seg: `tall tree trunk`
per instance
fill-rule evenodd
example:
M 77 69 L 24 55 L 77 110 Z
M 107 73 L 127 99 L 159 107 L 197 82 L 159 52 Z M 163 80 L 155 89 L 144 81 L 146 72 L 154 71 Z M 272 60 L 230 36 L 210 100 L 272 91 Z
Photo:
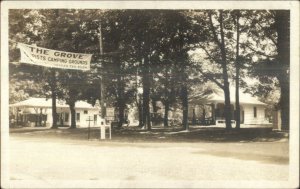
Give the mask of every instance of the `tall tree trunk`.
M 166 80 L 165 87 L 165 92 L 164 96 L 165 94 L 164 107 L 165 105 L 164 114 L 164 127 L 168 127 L 169 125 L 169 121 L 168 123 L 169 115 L 168 117 L 170 106 L 170 94 L 169 90 L 170 84 L 168 70 L 169 70 L 168 66 L 166 66 L 165 71 L 165 82 Z
M 139 88 L 138 83 L 138 79 L 139 73 L 137 68 L 136 77 L 136 102 L 138 110 L 138 117 L 139 123 L 138 127 L 143 127 L 143 114 L 142 101 L 140 95 L 139 97 L 138 88 Z M 142 59 L 140 62 L 142 63 Z
M 227 84 L 224 85 L 224 91 L 225 101 L 224 112 L 226 125 L 226 129 L 230 129 L 232 128 L 231 123 L 231 110 L 230 97 L 229 84 L 230 83 L 226 82 Z
M 149 62 L 148 55 L 144 57 L 144 63 L 143 68 L 144 66 L 143 75 L 143 122 L 148 130 L 151 130 L 150 115 L 150 110 L 149 106 L 150 100 L 150 86 L 149 69 Z
M 235 63 L 236 71 L 236 76 L 235 80 L 236 88 L 235 95 L 236 103 L 235 101 L 236 111 L 236 129 L 239 129 L 240 127 L 240 111 L 239 94 L 239 80 L 240 70 L 239 53 L 239 39 L 240 35 L 239 26 L 239 11 L 237 11 L 236 20 L 237 39 L 236 46 L 236 59 Z
M 151 103 L 152 101 L 153 113 L 156 114 L 157 112 L 157 108 L 156 104 L 157 100 L 154 98 L 152 98 Z
M 118 127 L 121 128 L 124 122 L 124 115 L 125 105 L 123 105 L 123 102 L 120 102 L 118 109 L 119 111 L 119 116 L 118 114 L 119 120 Z
M 56 129 L 58 128 L 57 121 L 58 118 L 57 117 L 56 105 L 57 91 L 56 75 L 56 71 L 52 68 L 51 73 L 51 87 L 50 85 L 51 90 L 52 108 L 52 129 Z M 55 9 L 55 13 L 57 18 L 56 19 L 60 18 L 59 17 L 59 9 Z M 54 41 L 57 40 L 58 37 L 57 34 L 54 34 Z M 56 43 L 54 43 L 53 46 L 54 49 L 57 48 L 58 44 Z
M 158 110 L 156 104 L 157 101 L 154 96 L 151 100 L 153 112 L 153 118 L 152 123 L 153 125 L 157 125 L 158 121 L 157 123 L 158 120 L 156 119 L 158 118 L 157 111 Z
M 139 127 L 142 127 L 144 123 L 143 122 L 143 110 L 142 101 L 140 100 L 138 100 L 137 107 L 138 105 L 138 109 L 139 123 Z
M 182 100 L 182 104 L 183 118 L 182 122 L 183 126 L 183 129 L 188 130 L 189 130 L 188 119 L 188 95 L 187 86 L 185 85 L 183 86 L 182 87 L 181 96 Z
M 69 105 L 71 116 L 71 124 L 70 128 L 76 128 L 76 115 L 75 106 L 75 102 L 70 102 Z
M 118 127 L 121 128 L 124 122 L 124 112 L 126 104 L 125 103 L 124 94 L 125 88 L 123 82 L 123 77 L 121 76 L 121 72 L 122 68 L 121 63 L 119 57 L 116 57 L 115 59 L 115 63 L 116 63 L 120 72 L 117 76 L 117 104 L 119 112 L 118 117 L 119 118 Z
M 224 110 L 226 126 L 226 129 L 230 129 L 232 128 L 231 123 L 231 117 L 230 98 L 229 83 L 227 69 L 227 63 L 226 52 L 224 36 L 223 25 L 223 11 L 221 10 L 219 10 L 219 24 L 220 30 L 221 42 L 218 38 L 218 36 L 213 23 L 212 14 L 213 13 L 209 12 L 209 17 L 211 29 L 215 43 L 217 44 L 220 50 L 221 54 L 221 60 L 222 72 L 223 80 L 224 84 L 222 85 L 213 80 L 215 82 L 222 88 L 224 92 L 225 104 Z
M 53 69 L 51 72 L 52 81 L 51 82 L 51 91 L 52 107 L 52 127 L 50 128 L 55 129 L 57 129 L 58 128 L 57 121 L 56 103 L 56 96 L 57 98 L 56 92 L 57 88 L 56 90 L 56 73 Z
M 203 106 L 202 119 L 202 124 L 205 125 L 206 125 L 205 120 L 205 116 L 206 114 L 205 109 L 205 105 Z
M 166 99 L 165 101 L 165 105 L 164 120 L 164 127 L 168 127 L 168 115 L 170 107 L 169 99 Z
M 178 53 L 180 56 L 178 61 L 181 63 L 180 70 L 182 72 L 181 75 L 181 93 L 182 107 L 182 111 L 183 119 L 182 121 L 183 129 L 188 130 L 189 130 L 188 119 L 188 93 L 187 82 L 188 76 L 186 73 L 186 68 L 187 64 L 186 60 L 184 56 L 183 48 L 184 44 L 184 40 L 183 33 L 182 34 L 179 30 L 179 46 Z
M 281 91 L 280 99 L 279 103 L 281 111 L 281 129 L 287 131 L 289 131 L 289 105 L 290 101 L 289 96 L 290 95 L 288 82 L 284 81 L 280 81 L 280 93 Z
M 278 60 L 280 65 L 281 70 L 277 77 L 279 81 L 281 94 L 280 97 L 280 101 L 279 103 L 281 111 L 281 126 L 282 130 L 289 130 L 289 107 L 290 97 L 289 99 L 290 91 L 290 87 L 289 89 L 290 81 L 289 73 L 290 65 L 290 12 L 287 10 L 276 10 L 275 13 L 275 24 L 278 36 L 277 41 Z
M 220 46 L 222 61 L 222 71 L 224 82 L 224 87 L 225 105 L 225 115 L 226 129 L 230 129 L 232 128 L 231 123 L 231 115 L 230 98 L 229 83 L 227 69 L 227 63 L 226 52 L 224 36 L 223 25 L 223 12 L 221 9 L 220 14 L 220 29 L 221 41 Z
M 240 129 L 240 110 L 239 95 L 239 79 L 236 78 L 236 87 L 235 96 L 236 100 L 235 104 L 236 108 L 236 129 Z M 238 74 L 238 70 L 237 73 L 235 74 Z M 238 76 L 239 75 L 235 76 L 238 77 Z

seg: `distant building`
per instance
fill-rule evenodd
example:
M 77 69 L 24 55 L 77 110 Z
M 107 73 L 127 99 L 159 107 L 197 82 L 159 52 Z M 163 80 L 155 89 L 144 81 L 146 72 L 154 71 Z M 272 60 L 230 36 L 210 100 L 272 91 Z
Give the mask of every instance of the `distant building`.
M 225 100 L 223 91 L 214 91 L 214 93 L 210 94 L 207 98 L 203 98 L 201 95 L 197 96 L 197 95 L 193 96 L 190 101 L 189 108 L 189 118 L 190 120 L 203 123 L 207 125 L 212 125 L 225 124 L 224 108 L 224 104 Z M 240 108 L 240 120 L 241 124 L 250 125 L 262 125 L 271 124 L 266 116 L 266 104 L 260 101 L 256 98 L 246 93 L 240 92 L 239 96 Z M 236 118 L 235 111 L 236 111 L 235 104 L 235 90 L 232 88 L 230 91 L 230 99 L 231 107 L 232 123 L 235 123 Z
M 31 98 L 26 100 L 10 105 L 10 123 L 15 124 L 26 126 L 37 126 L 52 127 L 52 100 L 44 98 Z M 100 116 L 99 112 L 101 108 L 97 107 L 94 107 L 90 104 L 84 101 L 77 101 L 75 104 L 76 118 L 75 116 L 76 122 L 76 127 L 88 127 L 89 123 L 90 122 L 90 126 L 93 127 L 100 126 L 104 121 Z M 68 104 L 63 101 L 57 100 L 57 126 L 65 126 L 67 127 L 71 125 L 71 114 L 70 109 Z M 89 122 L 88 119 L 93 120 Z

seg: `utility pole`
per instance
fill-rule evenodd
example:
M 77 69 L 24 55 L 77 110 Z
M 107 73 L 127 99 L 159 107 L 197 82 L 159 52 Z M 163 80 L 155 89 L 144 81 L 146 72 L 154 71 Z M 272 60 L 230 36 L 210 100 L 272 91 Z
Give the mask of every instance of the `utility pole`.
M 100 101 L 101 108 L 101 116 L 104 120 L 104 124 L 106 124 L 106 120 L 105 119 L 106 115 L 105 108 L 105 103 L 104 88 L 103 73 L 100 77 L 100 88 L 101 102 Z M 100 23 L 98 30 L 99 30 L 99 42 L 100 56 L 102 59 L 103 51 L 102 35 L 102 31 L 101 20 Z

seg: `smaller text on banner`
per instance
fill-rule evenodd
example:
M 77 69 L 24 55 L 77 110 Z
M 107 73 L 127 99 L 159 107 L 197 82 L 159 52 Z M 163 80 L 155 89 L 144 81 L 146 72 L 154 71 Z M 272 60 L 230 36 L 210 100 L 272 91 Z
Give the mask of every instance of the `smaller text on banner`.
M 90 63 L 92 55 L 93 54 L 87 54 L 68 52 L 60 51 L 49 49 L 39 47 L 31 45 L 24 44 L 22 43 L 18 43 L 18 47 L 20 50 L 21 54 L 21 58 L 20 62 L 35 65 L 43 66 L 47 67 L 65 69 L 86 70 L 90 70 Z

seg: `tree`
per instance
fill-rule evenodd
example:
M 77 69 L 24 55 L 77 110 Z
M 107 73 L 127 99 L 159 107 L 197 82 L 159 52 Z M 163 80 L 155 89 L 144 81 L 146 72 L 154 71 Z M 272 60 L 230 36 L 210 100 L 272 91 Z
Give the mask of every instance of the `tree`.
M 276 81 L 272 80 L 276 77 L 280 90 L 280 98 L 278 104 L 281 111 L 282 129 L 285 130 L 289 130 L 289 97 L 290 91 L 289 86 L 289 82 L 290 56 L 289 58 L 290 50 L 290 43 L 289 45 L 290 37 L 290 13 L 286 10 L 274 10 L 270 11 L 255 11 L 251 24 L 248 31 L 251 35 L 252 41 L 248 41 L 244 48 L 246 48 L 254 53 L 257 60 L 255 62 L 252 66 L 251 74 L 259 79 L 262 85 L 268 84 L 269 86 Z M 270 90 L 270 87 L 267 87 L 264 93 Z
M 289 72 L 290 64 L 290 42 L 289 44 L 290 38 L 290 11 L 276 10 L 275 13 L 275 26 L 277 33 L 278 37 L 277 38 L 277 48 L 278 56 L 277 58 L 281 68 L 279 73 L 277 76 L 278 81 L 279 81 L 281 93 L 280 100 L 279 104 L 280 104 L 281 111 L 282 129 L 285 130 L 289 130 L 289 106 L 290 102 L 289 100 L 290 90 L 289 86 L 290 82 Z
M 18 60 L 20 56 L 16 47 L 16 42 L 32 43 L 39 44 L 38 42 L 44 39 L 47 35 L 47 28 L 44 24 L 53 19 L 53 16 L 46 19 L 46 16 L 42 14 L 37 10 L 10 10 L 9 14 L 10 14 L 9 26 L 10 31 L 9 32 L 11 44 L 10 45 L 10 63 Z M 25 66 L 17 65 L 14 68 L 22 67 L 26 69 L 25 75 L 33 80 L 37 82 L 41 80 L 45 82 L 46 86 L 48 84 L 52 85 L 52 90 L 55 91 L 55 86 L 56 80 L 52 78 L 53 79 L 46 79 L 49 74 L 47 73 L 47 69 L 39 67 Z M 56 128 L 56 109 L 55 104 L 52 108 L 53 120 L 53 127 Z M 52 95 L 53 98 L 56 97 L 55 92 L 53 92 Z M 55 76 L 54 71 L 50 75 Z M 52 99 L 53 105 L 56 101 Z M 46 78 L 42 77 L 46 74 Z M 31 73 L 36 72 L 33 74 Z
M 59 75 L 60 86 L 61 90 L 64 95 L 61 95 L 62 99 L 66 100 L 66 104 L 68 104 L 70 109 L 71 117 L 71 123 L 70 128 L 76 128 L 76 120 L 75 103 L 79 100 L 84 100 L 85 95 L 84 97 L 85 92 L 89 86 L 87 75 L 79 71 L 68 70 L 68 71 L 63 74 Z
M 46 10 L 43 9 L 39 10 L 12 10 L 10 24 L 12 29 L 10 32 L 11 39 L 22 42 L 29 43 L 34 43 L 42 47 L 59 50 L 75 52 L 91 52 L 95 49 L 91 48 L 90 42 L 93 36 L 89 34 L 85 25 L 90 17 L 88 13 L 94 12 L 89 10 L 61 10 L 57 9 L 53 10 Z M 37 70 L 38 74 L 32 74 L 37 82 L 42 81 L 44 86 L 44 95 L 48 97 L 50 95 L 46 92 L 51 91 L 53 123 L 52 128 L 57 128 L 56 99 L 66 97 L 62 95 L 62 91 L 68 91 L 69 96 L 66 98 L 71 107 L 71 113 L 76 100 L 80 98 L 79 95 L 82 91 L 79 92 L 73 84 L 68 85 L 70 80 L 69 78 L 68 83 L 61 83 L 58 78 L 71 77 L 75 80 L 79 78 L 78 75 L 82 76 L 69 70 L 66 73 L 58 69 L 53 68 L 35 67 L 31 67 L 27 70 L 31 73 Z M 13 47 L 12 49 L 12 56 L 9 57 L 16 59 L 14 55 L 17 54 L 13 52 Z M 72 126 L 76 125 L 73 119 Z M 20 22 L 22 27 L 16 25 Z
M 37 82 L 40 81 L 37 76 L 41 76 L 42 69 L 38 67 L 31 67 L 27 65 L 23 64 L 19 64 L 18 61 L 20 54 L 19 50 L 17 48 L 17 42 L 21 42 L 26 43 L 31 40 L 37 39 L 33 32 L 33 28 L 37 27 L 37 20 L 40 19 L 37 14 L 32 12 L 33 11 L 19 9 L 21 10 L 10 10 L 9 13 L 9 72 L 10 70 L 9 79 L 9 102 L 12 103 L 27 99 L 30 96 L 34 96 L 38 97 L 43 95 L 42 87 L 40 86 L 44 83 Z
M 236 27 L 236 48 L 235 65 L 235 87 L 235 96 L 236 116 L 235 115 L 236 121 L 236 129 L 239 129 L 240 127 L 240 111 L 239 94 L 240 74 L 240 56 L 239 52 L 240 34 L 240 23 L 239 25 L 240 17 L 240 11 L 238 10 L 236 11 L 234 11 L 234 16 L 233 14 L 234 19 L 236 19 L 235 23 Z
M 168 125 L 168 113 L 169 107 L 175 100 L 174 95 L 178 89 L 178 94 L 181 100 L 182 116 L 183 114 L 182 124 L 184 129 L 188 130 L 188 101 L 189 79 L 188 77 L 190 69 L 189 70 L 190 63 L 188 53 L 190 49 L 190 45 L 195 42 L 196 37 L 193 33 L 190 21 L 187 16 L 187 11 L 176 11 L 171 10 L 167 11 L 162 11 L 158 19 L 156 28 L 161 28 L 157 34 L 158 38 L 155 46 L 156 52 L 154 55 L 158 55 L 156 59 L 158 63 L 159 67 L 165 67 L 165 70 L 158 72 L 166 77 L 164 82 L 165 88 L 164 92 L 165 94 L 164 100 L 165 108 L 165 112 L 164 125 Z
M 42 27 L 47 29 L 44 33 L 43 41 L 39 42 L 41 46 L 46 47 L 53 49 L 66 51 L 77 52 L 81 52 L 83 49 L 83 47 L 79 45 L 79 41 L 83 42 L 85 39 L 82 34 L 80 19 L 80 12 L 73 10 L 57 10 L 42 10 L 38 13 L 49 19 L 43 22 Z M 80 94 L 78 86 L 78 81 L 86 81 L 79 77 L 78 76 L 82 73 L 76 73 L 70 70 L 64 71 L 51 68 L 46 75 L 50 91 L 51 91 L 52 104 L 53 124 L 52 128 L 54 129 L 58 128 L 57 122 L 56 105 L 56 99 L 58 98 L 65 99 L 67 103 L 70 107 L 71 115 L 71 128 L 76 128 L 75 111 L 75 102 L 80 98 Z M 67 91 L 66 94 L 62 92 Z
M 195 17 L 197 21 L 198 25 L 203 25 L 204 28 L 201 34 L 205 40 L 200 42 L 198 47 L 202 49 L 207 59 L 212 65 L 207 67 L 213 68 L 214 72 L 204 70 L 210 70 L 206 68 L 204 69 L 202 68 L 198 69 L 204 77 L 214 82 L 224 91 L 225 103 L 224 111 L 225 113 L 226 128 L 231 130 L 231 116 L 230 100 L 229 81 L 229 76 L 228 72 L 232 50 L 230 50 L 231 44 L 231 40 L 233 36 L 231 30 L 232 26 L 229 15 L 230 11 L 225 11 L 221 10 L 217 11 L 213 11 L 209 10 L 211 11 L 200 12 L 200 14 Z M 219 71 L 216 70 L 221 70 L 221 74 Z

